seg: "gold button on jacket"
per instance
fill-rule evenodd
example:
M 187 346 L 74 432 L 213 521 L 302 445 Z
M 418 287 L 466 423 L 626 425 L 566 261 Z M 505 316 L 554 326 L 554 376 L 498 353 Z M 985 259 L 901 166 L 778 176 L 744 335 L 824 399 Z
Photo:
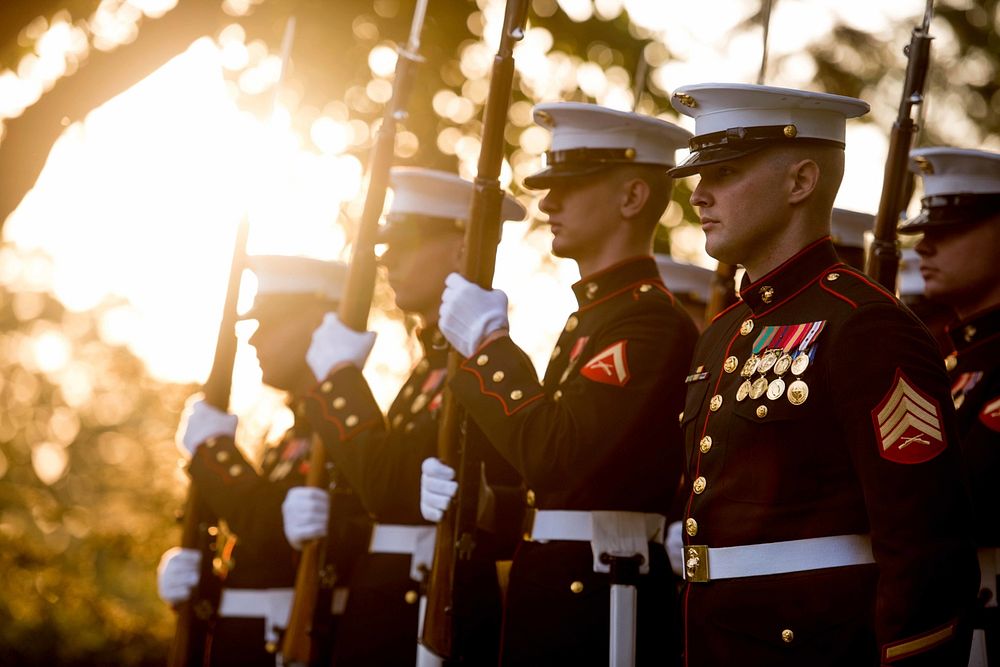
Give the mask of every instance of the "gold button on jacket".
M 971 508 L 967 500 L 957 425 L 950 410 L 951 391 L 936 344 L 913 314 L 861 272 L 841 263 L 828 239 L 815 242 L 771 272 L 742 284 L 739 303 L 719 316 L 703 331 L 687 372 L 707 376 L 687 382 L 682 423 L 688 484 L 681 502 L 686 546 L 707 557 L 711 577 L 713 549 L 831 536 L 869 535 L 877 564 L 742 577 L 686 585 L 684 610 L 688 667 L 704 667 L 734 663 L 786 667 L 815 664 L 856 665 L 879 663 L 879 652 L 890 651 L 895 665 L 919 650 L 926 664 L 958 664 L 955 628 L 947 629 L 948 619 L 961 618 L 974 602 L 978 585 Z M 733 359 L 744 360 L 740 372 L 728 372 Z M 926 563 L 948 563 L 947 573 Z M 725 569 L 739 572 L 739 563 L 731 560 Z M 739 395 L 743 383 L 758 389 Z

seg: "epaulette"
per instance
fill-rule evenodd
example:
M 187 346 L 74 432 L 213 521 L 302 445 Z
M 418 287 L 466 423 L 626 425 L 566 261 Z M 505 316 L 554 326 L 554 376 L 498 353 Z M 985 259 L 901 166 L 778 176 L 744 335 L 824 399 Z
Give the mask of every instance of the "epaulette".
M 672 305 L 675 300 L 674 296 L 662 282 L 656 279 L 643 278 L 593 300 L 580 306 L 577 312 L 585 312 L 597 306 L 610 302 L 621 301 L 622 298 L 626 298 L 628 303 L 635 302 L 643 298 L 648 299 L 658 295 Z
M 854 308 L 873 303 L 888 303 L 895 304 L 899 303 L 895 296 L 868 276 L 846 265 L 841 265 L 832 269 L 822 276 L 818 282 L 820 288 Z

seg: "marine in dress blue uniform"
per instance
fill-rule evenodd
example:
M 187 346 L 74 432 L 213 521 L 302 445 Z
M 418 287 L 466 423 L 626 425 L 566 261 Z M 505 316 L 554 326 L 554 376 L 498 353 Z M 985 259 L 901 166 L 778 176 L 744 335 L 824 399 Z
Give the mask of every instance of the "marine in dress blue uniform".
M 296 554 L 283 535 L 281 505 L 288 489 L 302 483 L 307 468 L 311 429 L 299 418 L 278 444 L 266 449 L 259 470 L 235 443 L 236 418 L 199 402 L 179 430 L 187 447 L 195 449 L 187 471 L 210 513 L 224 522 L 233 537 L 220 554 L 226 564 L 218 617 L 213 625 L 209 661 L 213 667 L 266 665 L 273 666 L 280 633 L 285 626 L 292 598 L 296 563 Z M 312 378 L 303 360 L 311 333 L 321 318 L 339 299 L 345 273 L 344 264 L 302 257 L 280 256 L 253 256 L 248 265 L 259 283 L 253 307 L 241 319 L 256 319 L 260 325 L 249 341 L 257 350 L 265 384 L 292 393 L 291 406 L 295 405 L 294 393 L 302 391 Z M 359 521 L 368 521 L 359 504 L 354 503 Z
M 854 98 L 753 85 L 703 84 L 679 87 L 671 99 L 676 110 L 696 118 L 691 157 L 672 174 L 702 176 L 690 199 L 699 208 L 709 254 L 747 268 L 737 304 L 718 315 L 700 339 L 687 379 L 687 400 L 680 418 L 688 453 L 683 557 L 686 582 L 682 595 L 686 665 L 963 665 L 969 651 L 969 615 L 978 579 L 971 538 L 969 501 L 961 477 L 959 451 L 945 370 L 925 329 L 897 299 L 836 256 L 829 234 L 830 211 L 842 174 L 846 119 L 866 113 L 868 105 Z
M 900 226 L 901 235 L 923 234 L 917 245 L 926 296 L 954 309 L 957 319 L 950 324 L 948 334 L 954 350 L 946 359 L 952 383 L 951 392 L 958 417 L 958 431 L 975 508 L 975 531 L 981 572 L 980 607 L 977 616 L 977 628 L 971 665 L 979 665 L 992 664 L 1000 664 L 1000 613 L 997 606 L 997 574 L 1000 563 L 1000 489 L 996 483 L 1000 467 L 1000 272 L 996 264 L 1000 243 L 1000 153 L 947 147 L 918 148 L 911 153 L 910 169 L 921 177 L 924 190 L 921 213 Z
M 335 665 L 414 665 L 417 649 L 419 592 L 430 566 L 436 529 L 423 520 L 419 508 L 421 461 L 435 454 L 438 437 L 438 419 L 445 382 L 449 346 L 435 325 L 445 276 L 458 266 L 474 184 L 453 174 L 428 169 L 397 167 L 389 173 L 394 198 L 379 240 L 388 246 L 381 259 L 399 307 L 420 320 L 418 336 L 423 353 L 386 414 L 382 414 L 358 365 L 346 364 L 336 368 L 307 394 L 306 415 L 326 445 L 330 457 L 375 521 L 369 554 L 362 560 L 352 580 L 350 597 L 338 632 L 354 639 L 338 641 Z M 470 664 L 495 664 L 500 624 L 500 597 L 494 560 L 502 555 L 494 547 L 504 540 L 484 533 L 476 558 L 476 571 L 464 585 L 477 589 L 477 611 L 467 619 L 467 647 L 462 650 Z M 520 507 L 519 476 L 496 455 L 486 462 L 487 477 L 511 506 Z M 505 219 L 522 219 L 526 211 L 508 194 L 501 209 Z M 515 510 L 508 522 L 506 543 L 519 529 L 520 511 Z
M 638 577 L 637 664 L 671 665 L 679 653 L 668 635 L 674 616 L 674 585 L 662 544 L 664 523 L 681 476 L 681 444 L 672 416 L 681 408 L 684 374 L 696 336 L 696 327 L 660 277 L 650 250 L 652 233 L 669 200 L 671 182 L 665 173 L 689 133 L 665 121 L 583 103 L 538 104 L 534 120 L 553 132 L 546 168 L 525 180 L 525 187 L 550 190 L 540 203 L 553 231 L 553 254 L 576 260 L 583 278 L 572 287 L 578 307 L 564 325 L 541 382 L 527 356 L 506 333 L 505 299 L 499 291 L 486 292 L 452 275 L 442 306 L 441 329 L 467 358 L 450 384 L 457 400 L 486 435 L 492 446 L 524 476 L 531 512 L 512 566 L 505 614 L 501 665 L 573 664 L 606 665 L 609 659 L 609 578 L 606 556 L 642 556 L 644 573 Z M 495 310 L 493 324 L 474 335 L 462 323 L 486 306 Z

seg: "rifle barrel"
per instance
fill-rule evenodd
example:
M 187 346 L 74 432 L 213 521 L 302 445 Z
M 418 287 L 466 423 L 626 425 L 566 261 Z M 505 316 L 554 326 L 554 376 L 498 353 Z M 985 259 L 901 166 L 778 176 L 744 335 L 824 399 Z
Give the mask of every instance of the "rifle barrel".
M 464 416 L 451 391 L 446 387 L 439 422 L 438 458 L 456 469 L 459 475 L 459 495 L 438 523 L 434 557 L 428 585 L 427 605 L 422 636 L 423 645 L 439 656 L 448 659 L 455 658 L 459 643 L 456 639 L 455 572 L 460 560 L 468 559 L 471 553 L 478 495 L 479 466 L 471 459 L 468 444 L 462 437 Z M 503 194 L 498 181 L 503 158 L 505 125 L 511 98 L 514 70 L 513 47 L 523 37 L 529 0 L 507 0 L 503 30 L 491 73 L 490 87 L 484 111 L 482 143 L 466 235 L 466 250 L 463 273 L 466 278 L 487 289 L 492 286 L 497 246 L 500 237 Z M 448 359 L 448 376 L 453 378 L 461 362 L 461 355 L 453 349 Z
M 899 261 L 901 256 L 897 239 L 897 227 L 900 219 L 905 213 L 912 190 L 912 175 L 908 169 L 909 155 L 918 127 L 912 116 L 914 107 L 922 104 L 925 84 L 930 62 L 930 47 L 932 38 L 928 32 L 933 9 L 932 0 L 928 1 L 922 24 L 913 29 L 910 42 L 905 50 L 908 60 L 898 113 L 890 134 L 890 141 L 885 164 L 883 186 L 873 229 L 874 239 L 871 252 L 866 263 L 866 272 L 877 282 L 890 291 L 895 292 Z
M 201 501 L 193 483 L 188 486 L 184 507 L 180 547 L 202 551 L 204 565 L 199 583 L 192 591 L 190 598 L 177 606 L 176 630 L 168 656 L 168 667 L 183 667 L 200 664 L 205 648 L 208 633 L 204 607 L 205 576 L 211 576 L 211 568 L 204 553 L 208 527 L 211 517 Z M 242 273 L 246 263 L 246 247 L 248 235 L 248 221 L 244 218 L 237 228 L 223 308 L 223 312 L 218 331 L 213 365 L 203 388 L 205 402 L 221 410 L 228 411 L 237 341 L 235 334 L 236 310 Z
M 421 58 L 417 52 L 428 0 L 417 0 L 407 48 L 398 50 L 392 98 L 386 108 L 372 151 L 366 197 L 361 219 L 354 242 L 343 295 L 338 308 L 338 316 L 343 324 L 357 331 L 366 331 L 374 291 L 376 268 L 374 248 L 389 180 L 389 172 L 395 157 L 395 140 L 397 125 L 405 115 L 406 102 L 412 85 L 412 65 Z M 282 656 L 285 664 L 307 664 L 312 655 L 311 631 L 320 579 L 319 573 L 323 555 L 323 540 L 311 540 L 304 545 L 298 567 L 292 608 L 282 647 Z M 325 450 L 320 438 L 314 434 L 311 445 L 309 470 L 306 481 L 307 486 L 319 488 L 325 485 Z

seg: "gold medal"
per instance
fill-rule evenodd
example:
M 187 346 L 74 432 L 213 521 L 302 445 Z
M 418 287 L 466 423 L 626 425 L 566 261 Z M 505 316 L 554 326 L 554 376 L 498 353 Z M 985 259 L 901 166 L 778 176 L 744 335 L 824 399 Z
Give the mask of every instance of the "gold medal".
M 948 372 L 952 371 L 957 365 L 957 355 L 954 353 L 950 353 L 945 359 L 945 367 Z
M 779 352 L 775 350 L 769 350 L 763 357 L 757 369 L 757 373 L 766 374 L 775 364 L 779 357 Z
M 807 400 L 809 393 L 808 385 L 804 381 L 797 379 L 789 385 L 787 395 L 790 402 L 794 405 L 801 405 Z
M 753 375 L 759 362 L 759 357 L 756 355 L 752 355 L 746 361 L 741 371 L 741 377 L 748 378 Z
M 738 365 L 738 361 L 737 357 L 733 356 L 728 356 L 725 361 L 723 368 L 726 373 L 731 373 L 735 371 Z
M 775 378 L 768 386 L 766 394 L 768 399 L 775 400 L 781 397 L 785 390 L 785 382 L 780 378 Z
M 768 381 L 763 377 L 759 377 L 751 384 L 750 397 L 754 399 L 760 398 L 767 391 L 768 385 Z
M 780 376 L 786 373 L 791 367 L 792 363 L 792 359 L 790 355 L 784 352 L 778 359 L 774 366 L 774 371 L 776 375 Z
M 800 353 L 793 361 L 791 365 L 791 372 L 797 376 L 803 373 L 809 365 L 809 355 L 805 353 Z
M 745 400 L 750 393 L 751 389 L 751 383 L 749 380 L 745 380 L 740 386 L 737 391 L 736 396 L 736 400 L 739 402 Z

